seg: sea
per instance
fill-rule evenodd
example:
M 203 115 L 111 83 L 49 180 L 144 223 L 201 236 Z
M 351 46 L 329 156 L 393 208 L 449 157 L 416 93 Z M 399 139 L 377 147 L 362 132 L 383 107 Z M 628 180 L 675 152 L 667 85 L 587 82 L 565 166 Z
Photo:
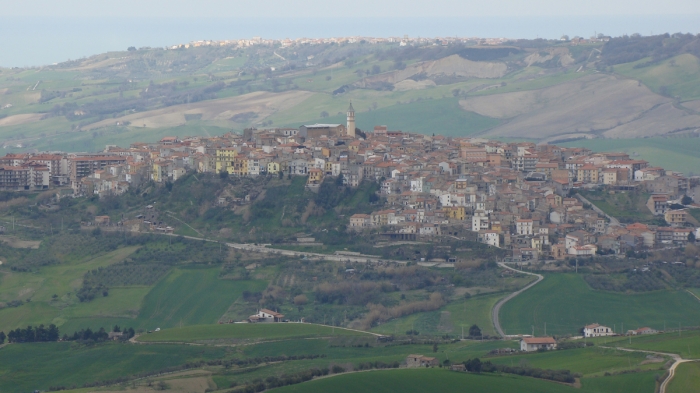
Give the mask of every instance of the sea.
M 562 35 L 588 37 L 600 33 L 611 36 L 638 33 L 644 35 L 679 32 L 696 34 L 700 32 L 700 15 L 596 16 L 496 17 L 422 18 L 380 18 L 376 17 L 326 18 L 191 18 L 101 17 L 3 17 L 0 12 L 0 67 L 33 67 L 52 64 L 116 50 L 124 50 L 128 47 L 163 47 L 199 40 L 225 40 L 258 37 L 274 39 L 314 38 L 352 36 L 388 37 L 393 36 L 430 37 L 537 38 L 559 39 Z

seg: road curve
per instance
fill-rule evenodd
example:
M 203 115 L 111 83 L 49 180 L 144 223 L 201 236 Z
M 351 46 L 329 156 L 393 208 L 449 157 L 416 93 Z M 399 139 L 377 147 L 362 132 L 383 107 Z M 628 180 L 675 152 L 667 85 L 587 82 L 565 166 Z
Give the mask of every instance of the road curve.
M 526 272 L 519 270 L 513 268 L 508 266 L 503 263 L 498 263 L 501 267 L 521 273 L 536 276 L 537 280 L 531 283 L 525 287 L 517 291 L 512 293 L 506 297 L 498 301 L 492 310 L 492 321 L 497 332 L 501 337 L 505 338 L 505 334 L 500 324 L 499 317 L 499 313 L 502 306 L 508 301 L 522 293 L 537 284 L 545 278 L 539 274 Z
M 614 349 L 622 351 L 631 352 L 637 352 L 654 354 L 658 355 L 671 357 L 674 361 L 674 362 L 669 369 L 669 373 L 660 386 L 659 393 L 666 393 L 668 385 L 675 375 L 675 371 L 678 365 L 682 364 L 682 363 L 698 361 L 697 359 L 684 359 L 679 356 L 681 355 L 675 354 L 655 351 L 632 349 L 620 347 L 614 347 L 601 346 L 601 348 L 607 348 Z

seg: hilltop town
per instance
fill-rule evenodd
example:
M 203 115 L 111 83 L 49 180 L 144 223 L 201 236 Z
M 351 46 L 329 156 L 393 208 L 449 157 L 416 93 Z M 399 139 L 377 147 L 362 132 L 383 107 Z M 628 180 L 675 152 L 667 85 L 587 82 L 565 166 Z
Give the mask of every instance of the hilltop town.
M 100 153 L 69 153 L 65 152 L 10 154 L 0 158 L 0 189 L 18 191 L 61 189 L 59 196 L 116 196 L 148 182 L 163 184 L 175 182 L 188 173 L 211 173 L 235 177 L 305 177 L 308 190 L 317 191 L 325 180 L 355 188 L 366 182 L 378 182 L 377 198 L 385 202 L 371 214 L 355 214 L 346 218 L 345 226 L 354 231 L 374 229 L 390 240 L 413 240 L 442 236 L 475 240 L 508 251 L 507 260 L 518 262 L 552 260 L 610 254 L 614 255 L 684 244 L 698 238 L 697 221 L 689 212 L 700 207 L 694 201 L 700 194 L 700 177 L 686 177 L 678 173 L 651 166 L 644 160 L 632 159 L 626 153 L 596 153 L 584 148 L 567 148 L 544 144 L 493 141 L 479 138 L 466 138 L 411 134 L 381 126 L 365 132 L 356 128 L 354 110 L 351 104 L 347 112 L 347 124 L 308 124 L 298 128 L 248 129 L 242 134 L 229 133 L 215 137 L 164 137 L 157 143 L 133 143 L 127 148 L 109 145 Z M 591 204 L 580 192 L 603 189 L 605 193 L 648 193 L 647 210 L 657 218 L 653 223 L 623 222 Z M 247 202 L 221 194 L 218 203 L 224 206 Z

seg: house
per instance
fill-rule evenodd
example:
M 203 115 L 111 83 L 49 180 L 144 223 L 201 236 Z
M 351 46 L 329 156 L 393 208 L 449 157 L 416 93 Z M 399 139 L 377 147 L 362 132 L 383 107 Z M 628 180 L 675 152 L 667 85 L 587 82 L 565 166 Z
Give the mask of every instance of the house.
M 109 225 L 110 221 L 110 217 L 108 216 L 97 216 L 96 215 L 95 220 L 96 225 Z
M 540 350 L 549 350 L 556 349 L 557 345 L 556 341 L 551 337 L 526 337 L 521 340 L 521 351 L 526 351 L 528 352 Z
M 657 334 L 658 332 L 657 330 L 647 327 L 643 327 L 635 330 L 628 330 L 626 334 L 627 335 L 638 335 L 653 334 Z
M 665 220 L 669 225 L 674 226 L 684 226 L 686 221 L 687 216 L 687 212 L 684 210 L 668 210 L 664 215 Z
M 372 224 L 371 216 L 366 214 L 356 214 L 350 217 L 350 228 L 358 230 L 371 226 Z
M 668 195 L 662 194 L 656 194 L 650 196 L 646 204 L 647 208 L 651 211 L 652 214 L 657 215 L 664 215 L 668 209 L 668 202 L 669 200 Z
M 433 357 L 427 357 L 422 355 L 410 354 L 406 359 L 406 364 L 408 368 L 432 367 L 439 365 L 439 360 Z
M 465 372 L 466 370 L 466 366 L 463 364 L 455 364 L 450 366 L 450 370 L 452 371 Z
M 283 322 L 284 315 L 267 309 L 260 309 L 258 313 L 249 317 L 248 321 L 252 323 L 259 322 Z
M 583 330 L 584 337 L 592 337 L 611 336 L 615 335 L 612 329 L 608 327 L 594 323 L 595 324 L 586 325 Z
M 122 332 L 109 332 L 108 335 L 108 339 L 116 341 L 122 338 L 123 334 Z
M 567 250 L 569 255 L 580 256 L 593 256 L 595 255 L 597 251 L 597 247 L 596 246 L 591 244 L 586 244 L 588 245 L 580 246 L 575 246 L 571 247 Z

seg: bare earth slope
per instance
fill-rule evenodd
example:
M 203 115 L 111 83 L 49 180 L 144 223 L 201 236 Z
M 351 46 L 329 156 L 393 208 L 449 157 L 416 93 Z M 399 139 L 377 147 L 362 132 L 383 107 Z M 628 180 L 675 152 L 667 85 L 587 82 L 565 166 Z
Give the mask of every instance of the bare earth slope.
M 590 136 L 601 135 L 607 138 L 618 138 L 641 137 L 666 134 L 676 131 L 700 127 L 700 116 L 689 114 L 673 107 L 671 99 L 655 94 L 646 87 L 633 80 L 623 79 L 608 75 L 596 74 L 543 89 L 531 91 L 508 93 L 464 99 L 460 103 L 463 109 L 487 116 L 511 120 L 487 132 L 486 136 L 525 137 L 540 139 L 554 138 L 574 134 L 579 137 L 585 134 Z
M 405 80 L 417 74 L 424 73 L 429 76 L 442 75 L 451 75 L 468 78 L 498 78 L 504 76 L 508 69 L 506 64 L 499 62 L 476 62 L 465 59 L 457 55 L 452 55 L 441 59 L 416 63 L 408 66 L 404 69 L 369 77 L 357 82 L 356 85 L 360 87 L 366 87 L 373 84 L 385 82 L 394 84 Z
M 205 101 L 189 104 L 176 105 L 154 110 L 136 113 L 115 119 L 106 120 L 92 124 L 83 129 L 89 130 L 115 124 L 115 122 L 129 121 L 135 127 L 157 128 L 162 127 L 172 127 L 185 124 L 185 115 L 201 115 L 201 120 L 216 121 L 228 121 L 234 116 L 241 113 L 254 112 L 260 117 L 266 117 L 274 112 L 288 109 L 302 102 L 315 93 L 304 91 L 291 91 L 280 93 L 256 92 L 239 96 Z

